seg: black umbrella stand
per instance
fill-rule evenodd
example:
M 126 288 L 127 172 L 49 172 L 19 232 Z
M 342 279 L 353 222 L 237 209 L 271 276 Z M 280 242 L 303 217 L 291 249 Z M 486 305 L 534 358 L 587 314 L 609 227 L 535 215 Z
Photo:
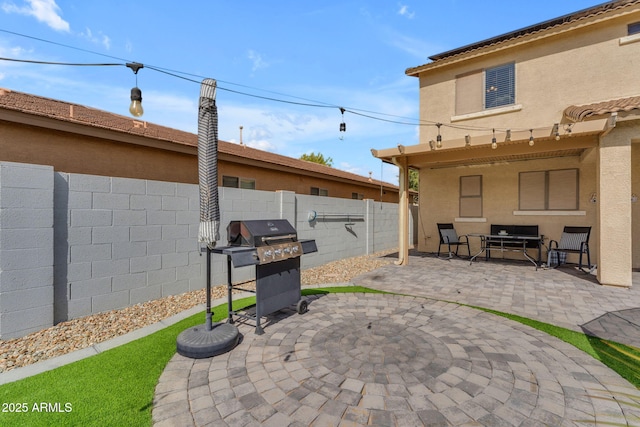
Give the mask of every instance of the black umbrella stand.
M 196 326 L 183 331 L 177 338 L 177 352 L 183 356 L 193 358 L 207 358 L 230 351 L 238 344 L 240 337 L 237 327 L 229 323 L 219 323 L 213 324 L 211 309 L 211 259 L 212 251 L 219 237 L 220 214 L 218 196 L 218 179 L 217 162 L 218 140 L 217 129 L 218 125 L 217 110 L 215 102 L 216 86 L 216 81 L 212 79 L 204 79 L 201 85 L 199 104 L 198 127 L 198 160 L 200 203 L 200 223 L 198 237 L 198 241 L 206 244 L 206 324 Z

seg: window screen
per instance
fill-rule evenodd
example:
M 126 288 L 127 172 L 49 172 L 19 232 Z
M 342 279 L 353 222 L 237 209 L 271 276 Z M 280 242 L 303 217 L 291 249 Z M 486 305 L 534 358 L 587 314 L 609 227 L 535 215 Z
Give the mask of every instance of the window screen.
M 222 183 L 223 187 L 227 187 L 238 188 L 239 186 L 239 178 L 237 177 L 227 176 L 223 176 Z
M 474 176 L 460 176 L 460 217 L 482 217 L 482 175 L 476 175 Z
M 519 210 L 578 210 L 578 197 L 579 193 L 578 184 L 578 169 L 567 169 L 565 170 L 535 171 L 529 172 L 521 172 L 519 176 Z
M 253 179 L 241 178 L 240 181 L 240 188 L 245 189 L 255 189 L 255 180 Z
M 485 108 L 492 108 L 507 105 L 515 104 L 515 64 L 511 63 L 485 70 Z
M 483 95 L 482 91 L 483 85 L 483 72 L 480 70 L 474 72 L 462 75 L 456 77 L 455 98 L 456 115 L 461 115 L 481 111 L 483 108 Z
M 328 196 L 328 191 L 329 190 L 316 187 L 311 187 L 310 195 L 324 196 Z

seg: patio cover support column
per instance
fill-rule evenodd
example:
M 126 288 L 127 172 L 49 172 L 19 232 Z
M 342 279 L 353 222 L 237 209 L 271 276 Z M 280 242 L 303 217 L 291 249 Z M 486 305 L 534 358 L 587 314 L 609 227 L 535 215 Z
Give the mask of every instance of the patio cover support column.
M 597 216 L 599 239 L 597 270 L 597 277 L 600 284 L 627 287 L 632 287 L 632 265 L 631 180 L 631 140 L 634 128 L 620 123 L 614 130 L 601 137 L 598 149 L 597 175 Z
M 406 157 L 399 158 L 393 158 L 393 163 L 399 167 L 399 177 L 400 181 L 399 196 L 399 237 L 399 252 L 398 259 L 395 263 L 398 265 L 408 265 L 408 259 L 408 193 L 409 183 L 408 162 Z

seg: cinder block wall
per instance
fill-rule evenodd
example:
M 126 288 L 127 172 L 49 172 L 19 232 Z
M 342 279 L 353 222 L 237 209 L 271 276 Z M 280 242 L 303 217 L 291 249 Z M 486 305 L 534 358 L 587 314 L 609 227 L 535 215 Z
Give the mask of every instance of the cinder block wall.
M 206 282 L 206 260 L 197 241 L 199 221 L 198 185 L 56 172 L 50 167 L 1 162 L 0 167 L 0 339 L 21 336 L 63 321 L 203 288 Z M 221 216 L 220 245 L 226 245 L 226 225 L 233 220 L 285 218 L 297 228 L 299 239 L 316 239 L 319 252 L 302 257 L 302 268 L 308 268 L 346 257 L 357 256 L 397 247 L 397 204 L 302 195 L 287 191 L 272 192 L 229 188 L 219 188 Z M 212 281 L 214 285 L 227 283 L 226 257 L 214 254 L 212 258 Z M 254 267 L 233 268 L 233 281 L 242 281 L 254 279 Z M 317 212 L 317 220 L 309 221 L 309 211 Z
M 53 167 L 4 162 L 0 162 L 0 338 L 7 339 L 23 336 L 32 332 L 51 326 L 53 322 L 53 266 L 54 262 L 53 249 L 53 180 L 54 172 Z

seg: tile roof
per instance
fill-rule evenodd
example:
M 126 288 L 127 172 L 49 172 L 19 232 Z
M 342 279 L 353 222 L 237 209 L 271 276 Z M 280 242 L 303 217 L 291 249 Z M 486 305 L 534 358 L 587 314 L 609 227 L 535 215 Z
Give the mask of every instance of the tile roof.
M 612 113 L 623 112 L 629 112 L 635 110 L 640 110 L 640 96 L 633 97 L 623 98 L 578 106 L 573 105 L 568 107 L 564 110 L 564 116 L 569 119 L 575 122 L 579 122 L 591 117 L 604 115 Z
M 409 68 L 405 72 L 405 74 L 415 76 L 427 66 L 436 62 L 481 49 L 489 46 L 493 46 L 516 39 L 533 34 L 546 31 L 553 28 L 588 19 L 614 11 L 619 10 L 636 5 L 640 5 L 640 0 L 616 0 L 604 3 L 585 9 L 565 15 L 517 30 L 467 45 L 434 55 L 430 56 L 431 63 Z
M 129 134 L 171 143 L 184 146 L 197 148 L 197 135 L 187 132 L 80 105 L 11 90 L 0 88 L 0 109 L 9 110 L 102 129 Z M 366 185 L 378 187 L 382 184 L 386 188 L 397 189 L 398 186 L 334 168 L 323 165 L 252 148 L 247 146 L 219 140 L 218 153 L 245 159 L 250 159 L 282 167 L 291 168 L 302 174 L 321 174 L 328 178 L 353 181 Z

